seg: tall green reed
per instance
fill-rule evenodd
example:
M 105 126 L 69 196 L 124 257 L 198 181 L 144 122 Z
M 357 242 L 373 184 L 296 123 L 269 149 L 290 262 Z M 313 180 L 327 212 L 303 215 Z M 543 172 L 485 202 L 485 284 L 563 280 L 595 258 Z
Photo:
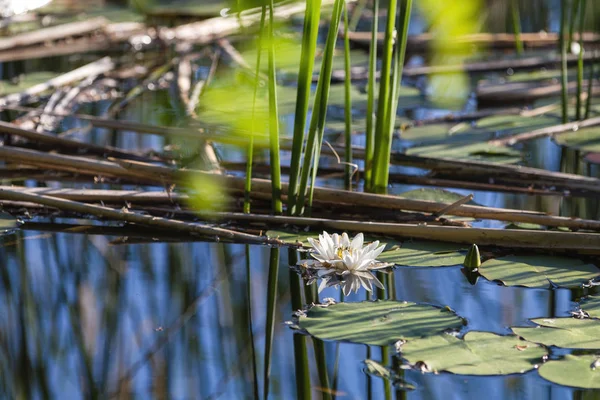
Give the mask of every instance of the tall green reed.
M 304 132 L 307 118 L 309 101 L 317 42 L 321 7 L 321 0 L 307 0 L 304 21 L 300 64 L 298 78 L 298 84 L 294 122 L 292 153 L 290 164 L 289 186 L 288 197 L 288 214 L 293 215 L 297 213 L 296 204 L 298 189 L 297 185 L 300 175 L 300 169 L 302 154 L 302 149 L 305 135 Z
M 344 61 L 345 77 L 344 81 L 345 85 L 345 109 L 344 113 L 345 117 L 345 152 L 344 156 L 345 168 L 344 181 L 346 190 L 352 190 L 352 176 L 351 172 L 352 154 L 352 115 L 351 86 L 351 59 L 350 52 L 348 6 L 344 2 Z
M 562 120 L 563 124 L 568 122 L 568 93 L 567 56 L 567 43 L 565 35 L 566 35 L 567 11 L 567 0 L 561 0 L 560 17 L 559 43 L 561 58 L 561 98 Z
M 376 83 L 378 32 L 378 18 L 379 6 L 379 0 L 374 0 L 373 5 L 373 13 L 374 17 L 372 21 L 371 40 L 369 58 L 369 70 L 367 88 L 367 104 L 366 127 L 365 135 L 364 184 L 366 190 L 370 191 L 372 184 L 372 170 L 374 150 L 375 138 L 374 111 L 374 101 L 377 82 Z
M 267 295 L 267 312 L 266 319 L 265 342 L 264 365 L 264 375 L 263 380 L 264 384 L 263 391 L 263 399 L 268 400 L 270 383 L 271 361 L 276 315 L 276 303 L 278 282 L 279 260 L 280 248 L 271 248 L 270 250 Z
M 515 46 L 517 54 L 520 55 L 524 52 L 523 42 L 521 36 L 522 28 L 521 30 L 520 12 L 517 0 L 511 0 L 510 5 L 512 17 L 512 24 L 515 37 Z
M 577 68 L 577 79 L 576 102 L 576 120 L 581 120 L 581 115 L 582 109 L 581 100 L 583 83 L 584 61 L 584 45 L 583 36 L 585 15 L 586 5 L 587 7 L 586 0 L 578 0 L 579 6 L 579 48 Z M 576 15 L 572 15 L 572 19 L 574 19 Z
M 306 342 L 306 336 L 294 333 L 293 337 L 295 370 L 296 380 L 296 396 L 298 400 L 311 399 L 310 380 L 310 375 Z M 292 308 L 295 312 L 303 308 L 303 304 L 301 287 L 302 283 L 301 279 L 297 273 L 290 268 L 289 271 L 289 277 Z M 297 251 L 293 249 L 289 249 L 288 254 L 289 265 L 295 265 L 298 261 L 298 256 Z
M 282 214 L 281 187 L 280 149 L 278 109 L 277 100 L 275 61 L 274 36 L 274 1 L 270 0 L 270 6 L 268 32 L 269 41 L 268 52 L 268 74 L 269 96 L 269 145 L 272 189 L 272 209 L 275 214 Z
M 334 4 L 332 16 L 323 56 L 319 79 L 317 83 L 316 96 L 314 101 L 302 168 L 300 174 L 299 186 L 297 190 L 298 195 L 296 203 L 296 210 L 298 214 L 304 213 L 309 177 L 311 170 L 313 170 L 310 195 L 309 193 L 309 208 L 312 201 L 312 191 L 314 187 L 315 180 L 323 137 L 324 127 L 333 67 L 333 58 L 340 20 L 343 8 L 344 0 L 336 0 Z
M 393 43 L 395 39 L 394 31 L 396 15 L 396 2 L 390 2 L 388 9 L 388 17 L 383 47 L 383 53 L 375 132 L 375 144 L 373 162 L 372 191 L 380 193 L 387 192 L 389 176 L 389 166 L 392 142 L 393 130 L 397 109 L 397 105 L 407 41 L 409 24 L 412 5 L 412 0 L 406 0 L 403 18 L 397 19 L 402 21 L 402 26 L 398 26 L 399 36 L 395 54 Z M 392 58 L 395 62 L 392 69 Z
M 255 83 L 253 96 L 252 113 L 251 122 L 252 120 L 251 133 L 247 147 L 246 157 L 247 161 L 245 182 L 244 211 L 246 213 L 250 213 L 250 195 L 252 184 L 252 167 L 253 163 L 254 141 L 256 112 L 256 104 L 260 80 L 260 69 L 262 50 L 263 34 L 265 25 L 266 13 L 266 7 L 262 7 L 260 25 L 257 44 L 256 66 L 255 75 Z M 238 11 L 238 19 L 240 14 Z
M 593 91 L 593 83 L 595 76 L 595 67 L 597 60 L 597 49 L 591 49 L 593 56 L 589 68 L 589 75 L 588 80 L 587 95 L 585 109 L 584 119 L 589 118 Z M 591 2 L 592 13 L 591 11 L 592 18 L 592 26 L 596 26 L 595 23 L 596 22 L 595 15 L 595 3 Z

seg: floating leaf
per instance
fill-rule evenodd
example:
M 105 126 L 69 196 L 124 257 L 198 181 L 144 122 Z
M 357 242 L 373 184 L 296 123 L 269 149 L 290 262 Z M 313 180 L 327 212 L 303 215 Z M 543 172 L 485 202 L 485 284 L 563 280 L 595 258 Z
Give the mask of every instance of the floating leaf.
M 543 344 L 547 346 L 555 346 L 564 348 L 587 349 L 600 349 L 600 320 L 594 319 L 558 318 L 550 319 L 546 318 L 532 319 L 532 321 L 540 326 L 536 327 L 512 327 L 513 332 L 529 341 Z
M 549 381 L 557 384 L 574 387 L 589 389 L 600 389 L 600 368 L 599 357 L 595 355 L 566 355 L 563 359 L 557 360 L 552 360 L 545 363 L 540 367 L 539 372 L 540 376 Z
M 596 277 L 600 272 L 593 264 L 585 264 L 580 260 L 562 257 L 542 256 L 510 256 L 489 260 L 483 263 L 479 271 L 481 275 L 490 280 L 498 280 L 508 286 L 522 286 L 538 288 L 547 288 L 552 284 L 562 287 L 577 287 L 582 283 Z
M 464 198 L 465 196 L 458 193 L 443 189 L 431 188 L 421 188 L 401 193 L 397 196 L 404 198 L 418 200 L 426 200 L 445 203 L 454 203 Z M 468 201 L 470 202 L 464 203 L 471 205 L 480 205 L 472 200 Z
M 460 248 L 458 245 L 439 242 L 419 242 L 421 241 L 411 242 L 407 241 L 402 244 L 402 247 L 396 249 L 383 252 L 378 258 L 379 261 L 396 264 L 400 266 L 421 267 L 437 267 L 462 265 L 466 253 L 459 252 Z
M 3 233 L 11 231 L 15 229 L 19 226 L 19 223 L 17 219 L 11 215 L 7 213 L 3 212 L 0 211 L 0 233 Z
M 588 128 L 584 128 L 554 136 L 554 139 L 559 145 L 580 150 L 586 152 L 596 152 L 600 151 L 600 128 L 596 127 L 590 127 Z
M 581 301 L 580 305 L 581 309 L 588 313 L 590 317 L 596 318 L 600 318 L 600 296 L 589 296 Z
M 447 371 L 458 374 L 473 375 L 503 375 L 526 372 L 534 368 L 536 364 L 541 362 L 546 352 L 541 346 L 521 340 L 515 336 L 505 336 L 487 332 L 470 331 L 462 339 L 446 334 L 442 334 L 408 342 L 401 347 L 401 354 L 408 362 L 424 371 L 433 372 Z
M 422 146 L 409 148 L 406 153 L 409 155 L 415 155 L 427 157 L 439 157 L 464 160 L 480 160 L 490 162 L 495 162 L 501 164 L 509 164 L 516 163 L 521 161 L 521 155 L 519 151 L 506 147 L 495 146 L 484 143 L 462 142 L 453 142 L 427 146 Z
M 323 340 L 345 341 L 373 345 L 389 345 L 401 340 L 411 340 L 430 335 L 434 335 L 448 330 L 462 328 L 463 320 L 447 308 L 441 309 L 436 307 L 408 302 L 388 301 L 374 301 L 376 302 L 340 303 L 324 307 L 318 306 L 313 307 L 303 316 L 299 317 L 299 326 L 310 334 Z

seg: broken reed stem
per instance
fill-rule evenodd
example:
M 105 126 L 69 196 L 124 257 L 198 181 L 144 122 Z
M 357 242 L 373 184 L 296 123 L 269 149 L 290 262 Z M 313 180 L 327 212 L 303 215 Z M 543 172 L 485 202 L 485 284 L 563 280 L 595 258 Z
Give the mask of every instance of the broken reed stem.
M 464 197 L 456 202 L 449 205 L 441 210 L 432 214 L 438 218 L 446 214 L 450 213 L 454 210 L 462 205 L 467 203 L 473 199 L 473 194 L 469 194 L 469 195 Z
M 207 225 L 194 223 L 188 223 L 181 221 L 132 213 L 128 211 L 120 211 L 107 207 L 95 205 L 91 205 L 49 196 L 26 193 L 5 189 L 0 189 L 0 200 L 22 201 L 34 203 L 56 208 L 60 210 L 65 210 L 85 214 L 90 214 L 100 218 L 131 223 L 192 234 L 199 234 L 226 238 L 230 240 L 237 240 L 248 243 L 261 244 L 280 244 L 279 240 L 272 240 L 254 235 L 216 227 L 212 227 Z

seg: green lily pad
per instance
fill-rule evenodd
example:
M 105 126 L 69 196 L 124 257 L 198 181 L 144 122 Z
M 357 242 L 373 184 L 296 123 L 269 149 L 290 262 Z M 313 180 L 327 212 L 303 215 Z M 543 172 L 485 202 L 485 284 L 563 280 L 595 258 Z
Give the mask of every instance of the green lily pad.
M 600 127 L 590 127 L 588 128 L 583 128 L 578 130 L 560 134 L 554 136 L 554 139 L 559 145 L 587 152 L 596 152 L 600 151 Z
M 558 318 L 541 318 L 531 320 L 540 326 L 536 327 L 512 327 L 514 333 L 529 341 L 543 344 L 547 346 L 555 346 L 564 348 L 585 349 L 600 349 L 600 320 L 594 319 Z
M 431 188 L 422 188 L 404 192 L 399 194 L 398 197 L 417 200 L 423 200 L 439 202 L 452 204 L 464 198 L 466 196 L 447 190 L 443 189 Z M 464 204 L 475 205 L 481 205 L 471 200 Z
M 594 355 L 567 355 L 559 360 L 552 360 L 545 363 L 539 368 L 539 374 L 548 381 L 562 385 L 580 388 L 591 389 L 600 389 L 600 365 L 596 366 L 599 358 Z
M 535 256 L 511 256 L 488 260 L 482 264 L 479 273 L 490 281 L 500 281 L 507 286 L 523 286 L 535 288 L 548 288 L 552 284 L 562 287 L 576 287 L 600 274 L 600 270 L 592 264 L 585 264 L 580 260 L 562 257 L 533 255 Z
M 521 155 L 519 151 L 507 147 L 495 146 L 484 143 L 476 143 L 468 142 L 452 142 L 426 146 L 413 147 L 406 150 L 407 155 L 414 155 L 428 157 L 438 157 L 462 160 L 478 160 L 503 164 L 513 164 L 521 161 Z
M 11 231 L 15 229 L 19 226 L 19 223 L 17 219 L 10 214 L 4 212 L 0 212 L 0 233 Z
M 393 263 L 400 266 L 421 267 L 439 267 L 460 265 L 464 262 L 466 251 L 460 252 L 461 247 L 455 244 L 444 243 L 440 242 L 423 242 L 417 241 L 413 242 L 407 241 L 402 244 L 402 247 L 383 252 L 377 259 L 383 262 Z
M 462 339 L 446 334 L 437 335 L 405 343 L 401 348 L 401 354 L 410 364 L 418 366 L 422 371 L 437 372 L 445 371 L 457 374 L 472 375 L 504 375 L 527 372 L 542 362 L 542 358 L 546 353 L 543 347 L 536 344 L 524 341 L 513 335 L 505 336 L 487 332 L 470 331 Z
M 600 318 L 600 296 L 589 296 L 581 301 L 580 305 L 581 309 L 588 313 L 590 317 L 596 318 Z
M 431 306 L 408 302 L 388 301 L 374 301 L 376 302 L 340 303 L 324 307 L 318 306 L 312 307 L 305 315 L 299 318 L 299 326 L 313 336 L 323 340 L 344 341 L 372 345 L 389 345 L 401 340 L 412 340 L 426 336 L 433 335 L 449 330 L 457 330 L 463 326 L 463 320 L 447 308 L 442 309 Z
M 554 125 L 560 124 L 561 120 L 557 117 L 552 115 L 543 115 L 532 117 L 515 114 L 511 115 L 502 115 L 486 117 L 477 121 L 476 126 L 483 129 L 492 130 L 498 132 L 514 134 Z
M 59 75 L 54 72 L 48 72 L 43 71 L 39 72 L 34 72 L 23 75 L 17 79 L 13 82 L 5 81 L 0 81 L 0 96 L 23 92 L 27 89 L 36 85 L 46 82 L 51 79 Z

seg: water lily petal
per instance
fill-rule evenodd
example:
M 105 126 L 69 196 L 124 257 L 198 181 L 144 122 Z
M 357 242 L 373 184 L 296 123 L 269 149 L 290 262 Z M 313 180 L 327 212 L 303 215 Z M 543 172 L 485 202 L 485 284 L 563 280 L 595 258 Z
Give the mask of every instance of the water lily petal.
M 362 233 L 358 233 L 353 239 L 350 245 L 350 248 L 353 250 L 357 250 L 362 249 L 364 241 L 364 236 Z

